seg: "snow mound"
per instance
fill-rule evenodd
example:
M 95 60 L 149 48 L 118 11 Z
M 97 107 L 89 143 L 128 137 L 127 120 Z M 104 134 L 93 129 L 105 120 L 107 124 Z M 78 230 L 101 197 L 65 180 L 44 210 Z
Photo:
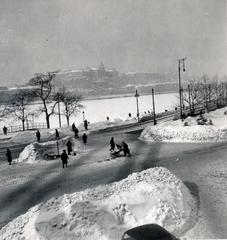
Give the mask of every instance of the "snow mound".
M 137 173 L 133 173 L 121 181 L 106 185 L 102 185 L 95 188 L 71 194 L 66 194 L 57 198 L 53 198 L 45 202 L 39 204 L 33 207 L 26 213 L 18 217 L 3 227 L 0 233 L 3 239 L 7 240 L 12 239 L 36 240 L 53 239 L 62 239 L 113 240 L 120 239 L 124 231 L 129 228 L 148 223 L 156 223 L 164 227 L 171 232 L 176 231 L 181 228 L 189 221 L 194 205 L 192 197 L 182 181 L 176 178 L 167 168 L 157 167 Z
M 226 133 L 223 130 L 224 126 L 227 126 L 226 120 L 222 123 L 223 119 L 219 119 L 220 117 L 216 119 L 213 117 L 212 119 L 213 125 L 197 125 L 197 118 L 188 117 L 185 121 L 178 120 L 176 121 L 160 123 L 161 124 L 155 125 L 147 126 L 143 131 L 140 136 L 140 140 L 161 141 L 178 141 L 180 142 L 184 141 L 188 142 L 193 141 L 216 141 L 226 139 L 227 137 Z
M 59 153 L 60 154 L 62 153 L 63 149 L 66 149 L 66 144 L 69 140 L 72 144 L 72 149 L 75 153 L 78 150 L 82 149 L 82 147 L 81 143 L 77 140 L 71 137 L 66 137 L 64 138 L 57 141 L 50 141 L 43 143 L 38 143 L 38 142 L 30 144 L 24 148 L 24 150 L 20 153 L 19 158 L 14 162 L 20 162 L 35 163 L 44 160 L 49 160 L 49 156 L 58 153 L 57 148 L 57 143 L 58 143 Z
M 20 144 L 35 142 L 37 141 L 36 134 L 36 130 L 31 130 L 29 131 L 23 131 L 19 132 L 14 136 L 10 139 L 10 142 L 15 143 L 22 143 Z M 55 130 L 54 128 L 50 128 L 48 129 L 39 129 L 39 130 L 41 134 L 41 141 L 46 141 L 55 140 Z M 66 125 L 62 126 L 64 127 L 58 128 L 58 130 L 60 138 L 63 138 L 67 136 L 74 136 L 74 134 L 72 131 L 70 126 Z

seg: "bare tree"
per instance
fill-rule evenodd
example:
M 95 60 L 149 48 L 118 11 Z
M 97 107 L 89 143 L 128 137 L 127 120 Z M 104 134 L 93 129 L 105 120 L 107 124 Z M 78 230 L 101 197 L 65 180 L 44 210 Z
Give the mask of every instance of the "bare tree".
M 29 84 L 35 87 L 36 91 L 36 97 L 41 100 L 42 104 L 42 107 L 38 109 L 38 111 L 40 114 L 44 112 L 45 114 L 47 126 L 47 128 L 50 128 L 50 117 L 53 113 L 54 115 L 54 110 L 57 103 L 57 102 L 53 97 L 52 93 L 53 89 L 53 85 L 52 81 L 54 77 L 56 74 L 56 72 L 50 72 L 45 75 L 46 74 L 36 74 L 34 78 L 32 78 L 29 82 Z
M 211 85 L 213 90 L 213 99 L 212 99 L 215 104 L 216 104 L 217 108 L 221 107 L 224 103 L 225 94 L 226 88 L 226 84 L 223 82 L 222 81 L 218 76 L 214 76 L 216 77 L 213 77 Z
M 190 113 L 190 115 L 193 115 L 197 108 L 201 107 L 202 103 L 203 103 L 203 99 L 201 95 L 200 85 L 200 81 L 198 79 L 194 78 L 189 83 L 187 87 L 187 89 L 184 89 L 183 94 L 183 101 L 189 105 Z
M 22 126 L 23 132 L 25 129 L 25 121 L 29 119 L 27 118 L 32 115 L 31 109 L 29 109 L 30 104 L 34 101 L 35 97 L 34 92 L 34 90 L 26 89 L 22 89 L 13 94 L 8 96 L 8 98 L 5 102 L 6 105 L 5 106 L 4 115 L 14 115 L 15 119 L 15 120 L 19 120 L 22 122 Z
M 71 116 L 76 116 L 79 111 L 79 109 L 83 108 L 83 104 L 82 106 L 80 103 L 82 99 L 82 95 L 77 96 L 66 90 L 65 85 L 63 88 L 59 89 L 59 92 L 55 93 L 54 96 L 55 101 L 58 101 L 63 104 L 64 108 L 63 110 L 62 108 L 61 114 L 66 117 L 67 123 L 69 126 L 69 121 Z

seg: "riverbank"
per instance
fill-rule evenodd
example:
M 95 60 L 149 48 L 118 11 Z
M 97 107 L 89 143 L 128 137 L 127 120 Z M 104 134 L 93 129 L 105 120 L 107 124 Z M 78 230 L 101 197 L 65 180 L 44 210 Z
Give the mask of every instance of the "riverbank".
M 133 93 L 129 93 L 127 94 L 122 95 L 120 94 L 107 95 L 97 96 L 85 96 L 83 97 L 83 101 L 97 100 L 112 99 L 119 98 L 123 98 L 134 97 L 135 94 Z M 159 92 L 155 93 L 155 95 L 168 94 L 175 94 L 173 93 L 177 94 L 177 92 L 169 91 L 167 92 Z M 142 96 L 148 96 L 152 94 L 150 93 L 142 93 L 138 95 Z

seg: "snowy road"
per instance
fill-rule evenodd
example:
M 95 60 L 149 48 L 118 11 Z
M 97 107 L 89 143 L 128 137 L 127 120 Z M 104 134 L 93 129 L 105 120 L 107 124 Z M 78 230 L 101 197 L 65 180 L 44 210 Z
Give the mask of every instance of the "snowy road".
M 62 170 L 60 160 L 46 162 L 42 162 L 38 164 L 21 164 L 13 166 L 7 166 L 3 158 L 1 159 L 0 180 L 0 206 L 4 206 L 0 209 L 0 227 L 2 227 L 7 223 L 17 216 L 25 212 L 31 207 L 38 203 L 64 194 L 73 192 L 120 180 L 127 177 L 130 173 L 156 166 L 164 166 L 171 170 L 177 177 L 184 181 L 197 198 L 199 211 L 198 221 L 194 228 L 195 235 L 190 235 L 190 231 L 187 233 L 189 238 L 226 238 L 225 223 L 227 216 L 227 202 L 225 174 L 227 169 L 225 166 L 226 154 L 226 142 L 212 143 L 162 143 L 146 142 L 138 140 L 138 134 L 114 134 L 115 142 L 125 141 L 129 144 L 132 154 L 131 158 L 123 156 L 113 160 L 109 158 L 109 147 L 110 133 L 106 134 L 91 135 L 88 139 L 88 144 L 85 152 L 78 153 L 77 156 L 70 156 L 69 168 Z

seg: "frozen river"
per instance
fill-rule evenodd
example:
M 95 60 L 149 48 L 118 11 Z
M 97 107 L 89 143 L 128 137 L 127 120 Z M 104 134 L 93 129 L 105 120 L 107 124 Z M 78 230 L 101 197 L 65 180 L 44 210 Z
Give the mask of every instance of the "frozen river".
M 137 106 L 136 99 L 133 95 L 132 97 L 123 97 L 103 99 L 91 100 L 85 100 L 80 103 L 85 107 L 74 117 L 73 115 L 70 119 L 70 124 L 74 122 L 77 126 L 83 122 L 83 118 L 87 119 L 91 123 L 105 121 L 109 116 L 109 120 L 112 121 L 115 119 L 120 119 L 125 120 L 128 116 L 129 113 L 131 113 L 132 117 L 136 117 L 137 113 Z M 155 104 L 155 109 L 156 113 L 165 111 L 165 109 L 169 110 L 173 110 L 178 104 L 178 93 L 170 93 L 168 94 L 159 94 L 154 96 Z M 138 104 L 139 108 L 140 116 L 145 112 L 152 111 L 153 107 L 152 96 L 150 95 L 145 95 L 138 98 Z M 20 125 L 20 122 L 16 122 L 12 119 L 8 118 L 1 118 L 1 125 L 11 126 Z M 59 127 L 58 115 L 50 116 L 50 122 L 51 128 Z M 45 122 L 45 118 L 44 113 L 37 118 L 33 119 L 29 119 L 29 123 L 30 122 L 34 121 L 34 123 Z M 66 124 L 66 118 L 63 116 L 61 116 L 61 125 Z M 60 107 L 62 110 L 63 106 Z

